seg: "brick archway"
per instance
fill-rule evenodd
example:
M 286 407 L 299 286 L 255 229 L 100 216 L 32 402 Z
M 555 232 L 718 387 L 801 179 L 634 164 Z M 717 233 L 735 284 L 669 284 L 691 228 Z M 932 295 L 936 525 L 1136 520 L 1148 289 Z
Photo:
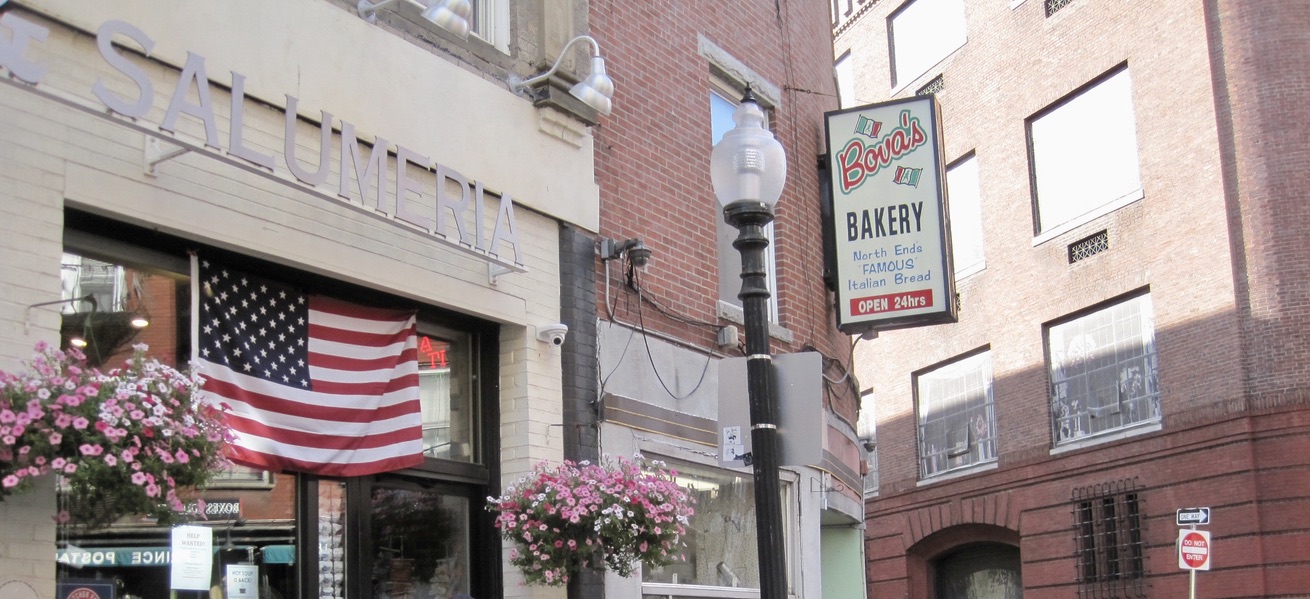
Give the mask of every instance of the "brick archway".
M 948 527 L 937 531 L 921 539 L 907 550 L 908 599 L 933 599 L 933 585 L 935 577 L 933 560 L 965 546 L 983 543 L 996 543 L 1018 547 L 1020 538 L 1018 531 L 995 525 L 971 523 Z

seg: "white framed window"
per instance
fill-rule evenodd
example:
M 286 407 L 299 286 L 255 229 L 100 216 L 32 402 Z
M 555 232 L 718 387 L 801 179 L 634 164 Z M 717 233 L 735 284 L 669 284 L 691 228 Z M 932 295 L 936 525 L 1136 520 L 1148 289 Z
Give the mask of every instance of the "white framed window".
M 1051 389 L 1051 412 L 1053 439 L 1056 446 L 1144 424 L 1160 422 L 1161 414 L 1151 295 L 1144 293 L 1046 328 Z
M 845 52 L 834 64 L 834 70 L 838 89 L 840 108 L 847 108 L 861 104 L 856 97 L 855 84 L 855 75 L 851 52 Z
M 470 33 L 492 45 L 502 52 L 508 53 L 509 33 L 509 0 L 472 0 L 471 4 L 473 9 L 470 25 Z
M 947 168 L 947 182 L 954 271 L 957 280 L 982 270 L 985 266 L 979 173 L 977 156 L 971 153 Z
M 892 87 L 896 88 L 910 83 L 966 43 L 967 39 L 964 0 L 909 0 L 889 16 L 889 34 L 892 59 Z
M 742 302 L 738 297 L 741 287 L 741 254 L 731 245 L 738 235 L 738 230 L 724 222 L 720 212 L 717 222 L 717 248 L 719 268 L 719 299 L 721 303 L 742 308 Z M 709 93 L 711 122 L 711 146 L 718 143 L 724 134 L 735 126 L 732 116 L 739 103 L 742 93 L 720 79 L 712 78 L 713 86 Z M 768 315 L 770 322 L 778 323 L 776 260 L 776 247 L 773 222 L 765 227 L 765 234 L 769 242 L 765 256 L 767 285 L 770 291 Z M 768 107 L 761 106 L 768 116 Z
M 916 378 L 920 473 L 923 480 L 957 470 L 996 461 L 996 421 L 993 388 L 992 359 L 987 349 L 919 374 Z
M 1137 139 L 1129 70 L 1121 67 L 1071 95 L 1056 105 L 1029 119 L 1028 126 L 1036 220 L 1035 232 L 1042 240 L 1143 197 L 1139 168 Z

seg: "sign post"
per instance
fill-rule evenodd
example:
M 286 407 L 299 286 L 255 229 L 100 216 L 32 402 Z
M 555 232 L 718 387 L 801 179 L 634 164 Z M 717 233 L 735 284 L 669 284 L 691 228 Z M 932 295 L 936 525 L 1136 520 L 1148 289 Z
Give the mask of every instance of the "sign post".
M 1196 525 L 1210 525 L 1210 507 L 1178 509 L 1176 513 L 1176 523 L 1180 526 L 1186 526 L 1190 528 L 1180 530 L 1177 542 L 1179 568 L 1189 570 L 1189 599 L 1196 599 L 1196 570 L 1210 570 L 1211 556 L 1211 532 L 1203 530 L 1197 530 Z

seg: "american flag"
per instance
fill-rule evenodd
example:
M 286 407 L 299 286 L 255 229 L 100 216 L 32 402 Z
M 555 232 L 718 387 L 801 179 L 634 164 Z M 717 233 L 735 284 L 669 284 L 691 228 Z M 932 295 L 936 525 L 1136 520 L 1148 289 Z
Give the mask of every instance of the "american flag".
M 194 295 L 199 298 L 197 348 L 204 393 L 212 401 L 228 405 L 227 419 L 236 436 L 228 457 L 237 463 L 274 472 L 293 471 L 330 476 L 358 476 L 415 466 L 423 461 L 415 312 L 370 308 L 319 296 L 307 296 L 286 285 L 234 270 L 204 258 L 195 258 Z

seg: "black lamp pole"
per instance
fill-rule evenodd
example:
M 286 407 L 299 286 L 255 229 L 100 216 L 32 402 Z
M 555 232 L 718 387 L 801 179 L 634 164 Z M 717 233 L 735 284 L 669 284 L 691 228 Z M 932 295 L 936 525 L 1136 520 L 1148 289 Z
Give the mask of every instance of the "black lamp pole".
M 741 253 L 742 285 L 738 297 L 743 304 L 747 361 L 747 378 L 752 447 L 751 456 L 753 468 L 761 599 L 783 599 L 787 596 L 786 549 L 782 524 L 781 492 L 779 475 L 778 416 L 778 402 L 774 389 L 767 311 L 770 291 L 767 285 L 765 255 L 769 241 L 763 229 L 773 220 L 773 211 L 767 204 L 740 202 L 724 208 L 725 222 L 738 229 L 739 235 L 732 245 Z
M 765 127 L 767 118 L 748 87 L 733 116 L 736 127 L 724 133 L 711 152 L 711 178 L 727 224 L 737 229 L 739 234 L 733 245 L 740 253 L 742 287 L 737 297 L 742 301 L 744 315 L 751 444 L 750 462 L 753 467 L 760 591 L 761 599 L 785 599 L 787 595 L 787 571 L 779 469 L 778 400 L 775 396 L 767 309 L 770 292 L 768 287 L 765 254 L 769 244 L 764 228 L 774 220 L 773 207 L 780 198 L 785 182 L 787 167 L 784 148 Z

